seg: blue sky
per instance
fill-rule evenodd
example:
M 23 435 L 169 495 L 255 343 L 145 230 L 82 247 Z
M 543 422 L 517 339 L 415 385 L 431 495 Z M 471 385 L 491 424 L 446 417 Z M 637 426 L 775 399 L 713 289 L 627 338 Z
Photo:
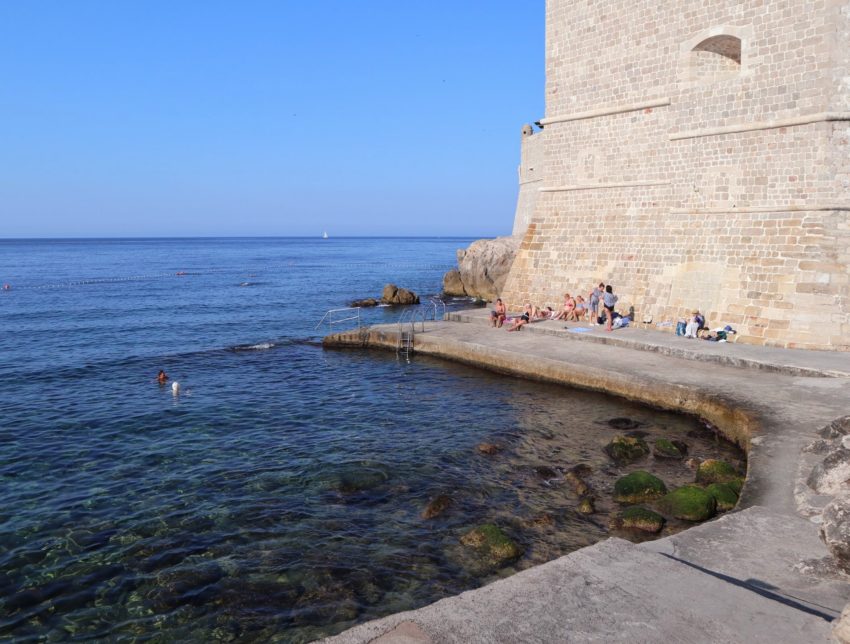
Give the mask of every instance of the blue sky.
M 406 2 L 325 0 L 261 2 L 37 1 L 0 3 L 0 237 L 244 235 L 315 235 L 326 229 L 333 235 L 494 235 L 510 233 L 515 200 L 521 124 L 543 117 L 544 69 L 544 0 L 490 0 Z

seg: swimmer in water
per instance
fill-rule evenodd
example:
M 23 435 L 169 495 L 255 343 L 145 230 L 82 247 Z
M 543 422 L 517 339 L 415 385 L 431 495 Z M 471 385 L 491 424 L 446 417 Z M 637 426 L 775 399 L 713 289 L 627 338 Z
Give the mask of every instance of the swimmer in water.
M 168 380 L 169 379 L 167 375 L 164 371 L 165 370 L 160 370 L 158 375 L 157 377 L 157 381 L 160 385 L 164 385 Z

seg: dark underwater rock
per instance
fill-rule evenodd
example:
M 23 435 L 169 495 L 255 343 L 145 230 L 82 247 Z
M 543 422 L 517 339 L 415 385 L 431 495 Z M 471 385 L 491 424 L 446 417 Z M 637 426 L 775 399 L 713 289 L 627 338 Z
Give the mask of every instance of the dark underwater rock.
M 444 513 L 452 505 L 453 501 L 448 495 L 441 494 L 429 501 L 429 502 L 420 515 L 424 519 L 432 519 Z
M 618 430 L 632 430 L 638 428 L 641 424 L 641 423 L 632 419 L 623 417 L 608 419 L 607 424 L 611 427 Z
M 642 458 L 648 454 L 650 450 L 647 444 L 642 438 L 619 435 L 614 438 L 604 449 L 605 453 L 619 465 L 629 464 Z

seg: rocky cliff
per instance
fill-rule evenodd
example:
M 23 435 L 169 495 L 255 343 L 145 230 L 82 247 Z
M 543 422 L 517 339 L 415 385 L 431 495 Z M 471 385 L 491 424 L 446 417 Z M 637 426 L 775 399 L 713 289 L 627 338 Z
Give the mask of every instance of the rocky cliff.
M 457 250 L 458 268 L 450 271 L 444 276 L 443 287 L 444 293 L 449 295 L 478 297 L 487 300 L 493 300 L 501 294 L 521 241 L 519 235 L 474 241 L 467 249 Z

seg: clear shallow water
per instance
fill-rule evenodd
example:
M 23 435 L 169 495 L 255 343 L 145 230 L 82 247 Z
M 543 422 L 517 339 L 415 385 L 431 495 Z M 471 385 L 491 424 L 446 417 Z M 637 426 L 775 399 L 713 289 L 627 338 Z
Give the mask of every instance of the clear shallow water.
M 325 310 L 379 292 L 387 280 L 432 295 L 465 240 L 268 239 L 32 242 L 0 242 L 0 280 L 14 287 L 0 296 L 0 492 L 0 635 L 25 641 L 83 639 L 306 641 L 379 615 L 419 606 L 594 542 L 607 535 L 607 493 L 615 476 L 647 464 L 618 470 L 600 450 L 615 433 L 604 421 L 622 415 L 642 421 L 650 435 L 685 439 L 695 456 L 738 458 L 729 445 L 717 442 L 694 420 L 643 408 L 617 399 L 521 381 L 424 358 L 407 363 L 390 354 L 322 351 L 314 326 Z M 497 522 L 526 549 L 520 561 L 500 571 L 471 566 L 457 539 L 471 526 Z M 539 477 L 535 467 L 564 468 L 589 463 L 599 500 L 599 513 L 587 519 L 573 512 L 577 501 L 568 486 Z M 429 497 L 449 492 L 455 503 L 445 515 L 427 522 L 419 516 Z M 657 466 L 669 486 L 691 481 L 693 473 L 680 463 Z M 152 381 L 160 367 L 184 385 L 179 399 Z M 484 440 L 504 447 L 496 457 L 482 457 L 475 447 Z M 366 313 L 372 321 L 393 321 L 400 312 L 382 308 Z

